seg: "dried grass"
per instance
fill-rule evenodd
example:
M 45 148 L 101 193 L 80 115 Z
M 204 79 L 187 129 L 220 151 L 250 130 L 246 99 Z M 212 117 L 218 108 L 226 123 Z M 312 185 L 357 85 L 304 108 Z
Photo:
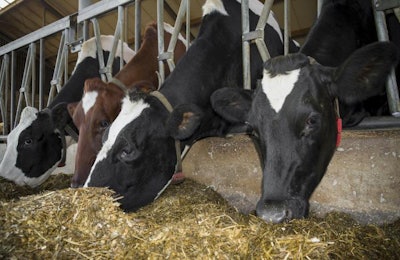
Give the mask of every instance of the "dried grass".
M 359 225 L 348 216 L 341 213 L 330 213 L 323 219 L 312 217 L 275 225 L 265 223 L 253 215 L 247 216 L 239 213 L 215 192 L 206 186 L 187 180 L 182 184 L 169 187 L 157 201 L 134 213 L 126 214 L 120 210 L 112 192 L 104 188 L 68 189 L 69 177 L 54 176 L 39 189 L 32 190 L 18 188 L 12 184 L 0 179 L 0 258 L 33 259 L 149 259 L 208 259 L 353 259 L 400 259 L 400 221 L 385 226 Z M 57 190 L 52 187 L 62 188 Z

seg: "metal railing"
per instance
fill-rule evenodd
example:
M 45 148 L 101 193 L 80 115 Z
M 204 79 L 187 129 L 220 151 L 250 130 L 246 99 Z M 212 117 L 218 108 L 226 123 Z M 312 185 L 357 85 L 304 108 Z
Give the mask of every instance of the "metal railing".
M 3 135 L 0 136 L 0 140 L 4 140 L 8 131 L 15 127 L 19 120 L 20 114 L 24 104 L 27 106 L 35 104 L 35 91 L 39 92 L 38 110 L 43 109 L 44 74 L 45 66 L 44 39 L 50 36 L 59 34 L 60 38 L 56 62 L 52 78 L 47 105 L 49 105 L 54 95 L 59 92 L 62 86 L 68 79 L 68 55 L 71 49 L 79 49 L 79 45 L 89 37 L 89 23 L 93 24 L 93 31 L 99 47 L 100 27 L 97 18 L 103 14 L 116 11 L 118 15 L 115 27 L 113 47 L 107 62 L 100 58 L 100 71 L 103 80 L 108 81 L 111 77 L 111 66 L 119 40 L 124 43 L 125 15 L 127 6 L 134 3 L 135 17 L 134 24 L 135 30 L 135 51 L 139 49 L 140 44 L 141 22 L 141 0 L 105 0 L 89 5 L 87 0 L 85 4 L 76 15 L 66 17 L 59 20 L 8 44 L 0 47 L 1 64 L 0 69 L 0 114 L 4 123 Z M 250 43 L 254 41 L 263 61 L 267 60 L 270 56 L 264 40 L 264 29 L 274 0 L 265 0 L 259 21 L 255 30 L 250 32 L 249 23 L 249 0 L 242 0 L 242 11 L 243 49 L 242 47 L 244 88 L 250 88 Z M 170 70 L 174 69 L 173 51 L 186 14 L 186 32 L 187 42 L 190 43 L 190 0 L 182 0 L 178 12 L 174 27 L 174 31 L 168 48 L 164 51 L 164 37 L 161 26 L 164 20 L 164 0 L 157 0 L 157 8 L 158 36 L 160 77 L 161 83 L 164 79 L 164 61 L 168 64 Z M 400 116 L 399 96 L 395 77 L 391 76 L 388 80 L 387 89 L 391 112 L 395 116 Z M 385 32 L 384 15 L 383 11 L 388 7 L 382 5 L 380 0 L 371 0 L 376 7 L 374 11 L 377 27 L 379 40 L 387 40 L 387 32 Z M 16 61 L 16 51 L 22 48 L 28 48 L 24 71 L 21 86 L 17 87 L 15 75 Z M 374 120 L 368 119 L 365 124 L 361 123 L 359 127 L 371 128 L 400 126 L 400 119 L 393 117 L 380 118 L 375 125 Z M 285 0 L 284 15 L 284 49 L 286 55 L 288 51 L 290 32 L 290 0 Z M 15 95 L 18 90 L 19 94 L 16 105 Z M 318 11 L 323 1 L 318 0 Z M 391 5 L 398 3 L 400 0 L 393 0 Z M 36 67 L 37 59 L 39 64 L 39 71 Z M 39 45 L 39 54 L 37 55 L 37 45 Z M 103 52 L 98 52 L 99 58 Z M 123 66 L 121 58 L 121 67 Z

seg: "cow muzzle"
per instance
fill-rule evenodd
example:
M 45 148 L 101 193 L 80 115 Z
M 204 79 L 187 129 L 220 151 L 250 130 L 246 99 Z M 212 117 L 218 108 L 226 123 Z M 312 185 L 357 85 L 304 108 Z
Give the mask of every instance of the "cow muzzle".
M 257 204 L 256 209 L 256 213 L 258 217 L 269 223 L 279 223 L 293 219 L 297 219 L 307 217 L 309 209 L 309 204 L 307 200 L 301 199 L 276 200 L 265 200 L 261 199 Z

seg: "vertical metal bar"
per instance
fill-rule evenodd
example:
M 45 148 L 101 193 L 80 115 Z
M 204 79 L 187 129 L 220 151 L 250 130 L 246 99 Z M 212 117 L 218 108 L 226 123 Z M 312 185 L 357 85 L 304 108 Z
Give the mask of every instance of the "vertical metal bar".
M 14 119 L 15 101 L 15 94 L 16 80 L 15 82 L 16 75 L 15 77 L 16 69 L 16 55 L 15 51 L 12 51 L 11 54 L 11 82 L 10 86 L 11 91 L 10 96 L 10 125 L 11 131 L 14 127 L 14 123 L 15 117 Z
M 87 41 L 89 38 L 89 23 L 86 19 L 84 22 L 83 20 L 82 29 L 82 33 L 83 41 Z
M 6 87 L 7 89 L 6 80 L 6 69 L 8 56 L 4 54 L 0 70 L 0 111 L 2 119 L 3 125 L 3 134 L 6 127 L 6 121 L 7 123 L 6 114 L 7 114 L 6 111 L 5 101 L 7 98 L 6 94 L 5 96 L 4 94 Z
M 317 16 L 318 18 L 321 12 L 321 10 L 323 3 L 324 0 L 318 0 L 317 5 Z
M 251 88 L 250 67 L 250 43 L 246 40 L 244 39 L 244 35 L 249 33 L 250 31 L 249 16 L 249 0 L 242 0 L 241 8 L 242 16 L 242 43 L 243 75 L 243 84 L 244 89 L 249 89 Z
M 111 70 L 112 72 L 112 66 L 115 56 L 118 45 L 121 33 L 122 27 L 121 29 L 122 25 L 120 22 L 117 22 L 115 31 L 113 39 L 113 44 L 112 48 L 108 57 L 107 64 L 105 68 L 105 72 L 106 80 L 109 81 L 112 79 L 112 75 Z M 118 8 L 118 21 L 121 17 L 120 15 L 124 16 L 123 15 L 123 11 L 124 10 L 120 11 L 122 7 L 120 5 Z
M 89 39 L 89 25 L 88 21 L 84 21 L 81 26 L 82 32 L 83 41 L 85 41 Z M 78 11 L 83 9 L 91 5 L 92 3 L 92 1 L 90 0 L 79 0 L 78 5 Z
M 106 81 L 106 76 L 103 72 L 105 65 L 103 53 L 101 43 L 100 29 L 96 18 L 92 18 L 94 19 L 91 19 L 92 25 L 93 23 L 94 32 L 96 40 L 97 53 L 99 62 L 99 72 L 102 80 L 105 81 Z
M 396 117 L 400 117 L 400 109 L 399 92 L 397 87 L 396 76 L 393 68 L 387 79 L 386 84 L 386 89 L 389 107 L 391 114 Z M 373 11 L 374 15 L 378 39 L 380 41 L 389 41 L 389 39 L 386 22 L 385 15 L 383 11 L 377 11 L 375 7 L 376 7 L 376 0 L 372 0 Z
M 63 48 L 64 54 L 64 80 L 63 85 L 67 82 L 69 77 L 68 74 L 68 58 L 69 54 L 68 45 L 68 41 L 69 41 L 68 37 L 70 34 L 69 35 L 69 30 L 67 27 L 64 31 L 65 35 Z M 61 85 L 61 82 L 60 83 Z
M 164 0 L 157 0 L 157 20 L 158 40 L 158 53 L 159 55 L 163 53 L 164 53 L 164 28 L 163 30 L 164 17 L 163 8 Z M 163 61 L 159 59 L 159 86 L 163 83 L 165 78 L 164 65 Z
M 43 86 L 44 88 L 45 67 L 44 58 L 45 60 L 44 54 L 44 40 L 43 38 L 39 40 L 39 110 L 42 110 L 43 108 Z
M 119 44 L 120 42 L 120 51 L 121 49 L 120 58 L 120 70 L 123 68 L 124 64 L 124 51 L 123 53 L 124 44 L 123 44 L 125 40 L 123 31 L 124 33 L 125 15 L 125 7 L 121 6 L 118 6 L 118 21 L 117 26 L 121 27 L 120 28 L 120 39 Z M 110 73 L 112 70 L 112 64 L 111 62 L 110 69 Z M 112 77 L 112 75 L 110 75 L 110 78 L 109 81 Z
M 290 0 L 285 0 L 284 3 L 284 55 L 287 55 L 289 52 L 289 39 L 291 34 L 290 17 Z
M 135 3 L 135 47 L 134 49 L 136 53 L 139 50 L 141 41 L 141 0 L 136 0 Z
M 186 43 L 187 41 L 186 51 L 189 48 L 190 44 L 191 25 L 191 10 L 190 12 L 191 4 L 190 6 L 191 0 L 187 1 L 186 22 Z
M 25 99 L 26 105 L 29 106 L 30 106 L 30 101 L 27 93 L 29 92 L 28 85 L 32 77 L 31 71 L 32 61 L 32 52 L 33 50 L 32 43 L 31 43 L 28 49 L 28 51 L 25 64 L 24 73 L 21 86 L 20 89 L 20 96 L 22 95 Z M 22 102 L 21 104 L 19 103 L 17 107 L 17 116 L 21 112 L 22 106 Z M 19 111 L 18 109 L 19 107 Z
M 7 108 L 9 107 L 9 102 L 8 102 L 10 95 L 11 90 L 10 80 L 10 59 L 9 54 L 5 54 L 5 56 L 7 59 L 5 75 L 5 96 L 6 98 L 4 104 L 5 102 L 5 108 L 6 108 L 5 112 L 4 129 L 5 129 L 4 134 L 8 134 L 10 130 L 10 126 L 11 126 L 7 112 Z
M 31 53 L 31 106 L 35 106 L 35 101 L 36 83 L 37 78 L 36 75 L 36 45 L 35 43 L 31 43 L 32 52 Z
M 173 34 L 172 35 L 169 43 L 167 52 L 171 54 L 172 54 L 167 60 L 168 65 L 171 72 L 175 67 L 174 61 L 173 59 L 174 55 L 174 51 L 178 37 L 180 31 L 182 26 L 183 20 L 184 19 L 188 0 L 182 0 L 181 3 L 174 26 Z
M 66 54 L 64 53 L 68 51 L 66 44 L 65 45 L 67 34 L 68 36 L 68 31 L 64 30 L 61 35 L 56 61 L 55 68 L 53 74 L 53 76 L 51 81 L 51 85 L 47 102 L 47 106 L 49 106 L 52 101 L 54 96 L 61 90 L 61 82 L 67 58 Z

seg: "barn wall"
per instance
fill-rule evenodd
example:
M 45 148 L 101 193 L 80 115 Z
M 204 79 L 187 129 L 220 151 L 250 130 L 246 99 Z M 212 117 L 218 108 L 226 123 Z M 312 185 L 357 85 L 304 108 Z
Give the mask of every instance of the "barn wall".
M 335 154 L 322 181 L 311 198 L 312 210 L 321 215 L 332 210 L 348 212 L 361 222 L 366 223 L 379 223 L 390 222 L 400 217 L 400 129 L 392 131 L 344 131 L 342 142 Z M 184 173 L 188 178 L 192 178 L 213 188 L 220 193 L 233 205 L 239 210 L 246 213 L 253 211 L 261 193 L 261 180 L 262 174 L 257 153 L 250 138 L 244 135 L 238 135 L 228 138 L 208 138 L 195 143 L 183 162 Z

